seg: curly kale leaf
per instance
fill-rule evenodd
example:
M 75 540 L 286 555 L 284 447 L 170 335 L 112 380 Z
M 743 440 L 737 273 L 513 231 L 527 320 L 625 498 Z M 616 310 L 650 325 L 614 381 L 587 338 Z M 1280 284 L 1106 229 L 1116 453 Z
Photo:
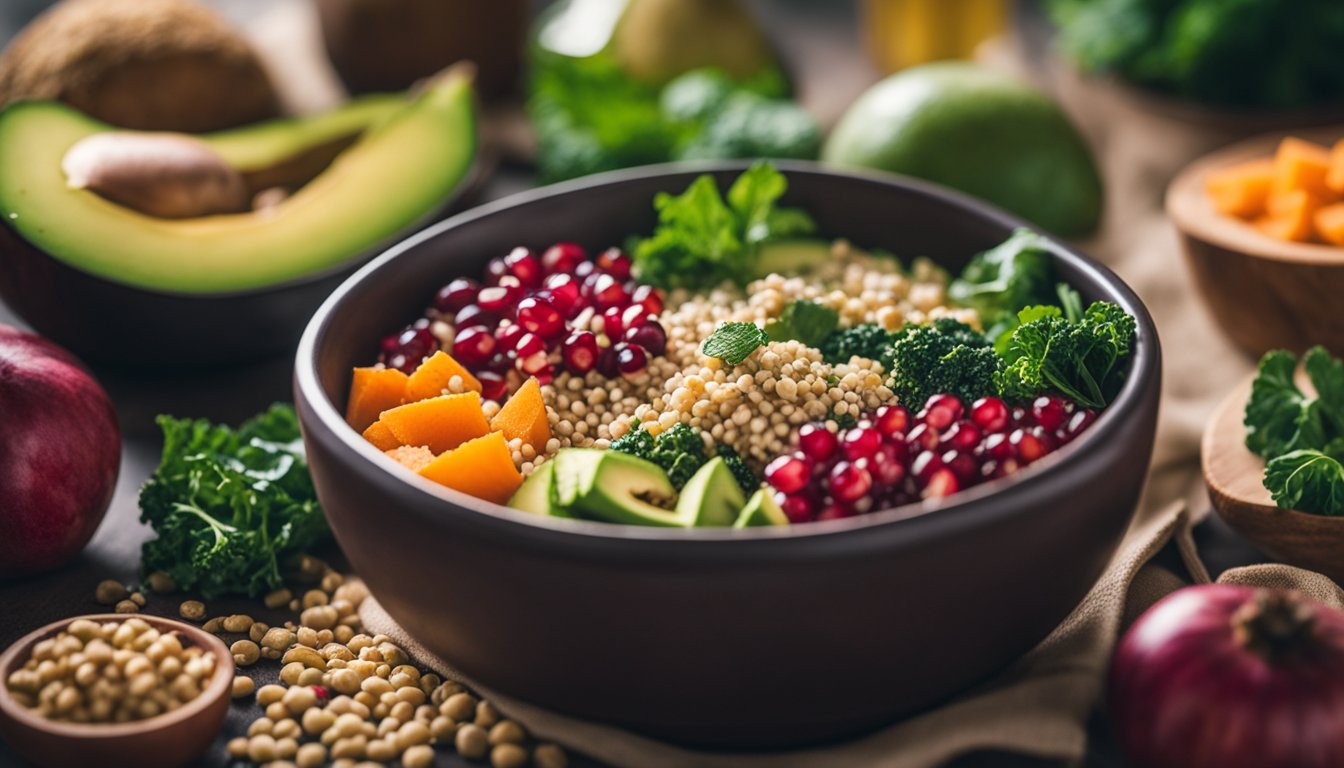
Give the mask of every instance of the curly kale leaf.
M 226 594 L 256 595 L 281 586 L 281 567 L 286 561 L 314 547 L 329 535 L 307 468 L 297 422 L 292 407 L 278 404 L 235 430 L 205 421 L 160 416 L 158 422 L 165 436 L 161 465 L 140 492 L 141 520 L 150 524 L 158 535 L 143 545 L 142 558 L 144 571 L 164 570 L 183 588 L 211 598 Z
M 1337 441 L 1325 450 L 1300 449 L 1276 457 L 1267 462 L 1263 481 L 1278 506 L 1285 509 L 1295 509 L 1303 512 L 1334 516 L 1344 515 L 1344 467 L 1339 460 L 1341 444 Z
M 1123 363 L 1131 354 L 1136 331 L 1135 319 L 1118 306 L 1105 302 L 1093 302 L 1076 321 L 1065 317 L 1057 307 L 1031 307 L 1020 316 L 1022 322 L 1011 334 L 1004 353 L 1005 367 L 999 376 L 999 388 L 1004 396 L 1011 399 L 1029 399 L 1045 392 L 1057 392 L 1085 407 L 1100 408 L 1105 406 L 1118 390 L 1124 375 Z
M 1019 229 L 1008 239 L 999 245 L 976 256 L 949 286 L 948 295 L 953 302 L 976 310 L 983 325 L 989 328 L 1006 318 L 1011 319 L 1025 306 L 1050 304 L 1055 298 L 1055 278 L 1052 259 L 1044 238 L 1030 230 Z

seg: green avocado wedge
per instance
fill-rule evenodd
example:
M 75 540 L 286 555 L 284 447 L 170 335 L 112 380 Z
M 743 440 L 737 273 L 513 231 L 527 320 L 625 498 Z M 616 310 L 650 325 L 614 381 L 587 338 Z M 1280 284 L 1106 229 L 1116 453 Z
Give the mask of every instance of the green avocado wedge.
M 744 505 L 744 499 L 739 485 L 722 457 L 715 457 L 701 467 L 686 483 L 682 490 L 676 506 L 677 515 L 696 527 L 727 527 L 733 525 Z
M 143 289 L 190 295 L 235 293 L 278 284 L 331 268 L 368 250 L 438 210 L 469 173 L 476 149 L 476 127 L 469 71 L 455 68 L 447 70 L 398 106 L 381 97 L 360 101 L 330 116 L 258 126 L 200 137 L 248 177 L 314 147 L 328 147 L 357 132 L 360 136 L 303 186 L 272 208 L 246 213 L 171 220 L 144 215 L 109 201 L 89 191 L 69 188 L 60 167 L 66 151 L 80 139 L 112 128 L 55 102 L 19 102 L 3 110 L 0 120 L 0 219 L 30 244 L 62 263 L 105 279 Z
M 508 507 L 543 516 L 570 516 L 562 508 L 552 505 L 550 497 L 553 484 L 555 461 L 548 461 L 532 472 L 509 500 Z
M 789 521 L 769 490 L 762 488 L 755 492 L 742 509 L 732 527 L 741 528 L 763 526 L 783 526 L 788 525 Z
M 691 522 L 677 513 L 650 503 L 644 499 L 673 499 L 677 493 L 662 468 L 648 461 L 616 451 L 601 451 L 600 459 L 588 466 L 579 483 L 579 487 L 572 509 L 576 515 L 613 523 L 635 525 L 669 527 L 687 527 Z

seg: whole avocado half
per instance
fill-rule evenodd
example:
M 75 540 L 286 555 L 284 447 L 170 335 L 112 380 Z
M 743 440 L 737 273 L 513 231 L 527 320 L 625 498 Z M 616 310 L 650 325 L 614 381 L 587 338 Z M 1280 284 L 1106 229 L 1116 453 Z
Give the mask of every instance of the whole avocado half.
M 844 114 L 822 149 L 823 162 L 895 172 L 937 182 L 984 199 L 1059 235 L 1076 236 L 1094 231 L 1102 213 L 1103 185 L 1088 146 L 1056 103 L 1038 91 L 1010 77 L 966 62 L 942 62 L 904 70 L 870 87 Z

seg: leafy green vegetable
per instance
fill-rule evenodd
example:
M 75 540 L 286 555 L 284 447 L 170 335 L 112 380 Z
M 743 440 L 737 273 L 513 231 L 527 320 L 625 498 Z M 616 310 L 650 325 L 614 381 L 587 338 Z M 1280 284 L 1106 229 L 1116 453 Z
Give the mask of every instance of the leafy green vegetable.
M 815 159 L 819 153 L 821 145 L 821 130 L 815 119 L 798 105 L 790 101 L 766 98 L 757 94 L 743 91 L 730 95 L 710 118 L 704 120 L 702 127 L 673 152 L 674 159 L 752 158 L 758 157 L 804 159 Z
M 779 317 L 766 325 L 765 331 L 770 341 L 797 340 L 810 347 L 817 348 L 835 331 L 840 316 L 836 310 L 813 301 L 797 300 L 785 306 Z
M 841 413 L 833 412 L 829 415 L 829 419 L 835 421 L 840 430 L 846 430 L 856 426 L 858 420 L 854 414 L 847 412 Z
M 1333 0 L 1063 0 L 1048 0 L 1046 5 L 1060 30 L 1060 41 L 1085 70 L 1117 72 L 1136 84 L 1197 101 L 1239 106 L 1300 107 L 1344 101 L 1344 17 L 1344 4 Z
M 953 394 L 968 403 L 982 397 L 997 393 L 996 378 L 1001 365 L 1001 360 L 986 338 L 967 325 L 949 318 L 941 318 L 926 326 L 909 325 L 892 334 L 889 372 L 892 376 L 891 386 L 899 401 L 914 409 L 921 407 L 932 395 L 943 393 Z
M 632 256 L 637 274 L 642 281 L 666 288 L 705 289 L 727 280 L 743 285 L 756 277 L 757 246 L 770 240 L 813 233 L 815 226 L 810 217 L 800 210 L 777 207 L 777 202 L 787 189 L 787 179 L 768 163 L 758 162 L 742 173 L 729 188 L 726 202 L 711 175 L 699 176 L 680 196 L 661 193 L 655 197 L 654 206 L 659 214 L 659 223 L 653 234 L 635 244 Z
M 750 468 L 742 457 L 731 446 L 724 444 L 719 444 L 716 450 L 717 455 L 722 458 L 742 490 L 744 495 L 748 497 L 760 487 L 760 480 Z
M 1118 306 L 1105 302 L 1095 302 L 1086 309 L 1081 318 L 1070 320 L 1058 307 L 1031 307 L 1020 313 L 1021 324 L 1012 332 L 1004 356 L 1006 365 L 999 377 L 999 388 L 1005 398 L 1025 400 L 1053 390 L 1088 408 L 1103 408 L 1114 395 L 1123 379 L 1122 363 L 1132 351 L 1136 329 L 1135 319 Z
M 958 278 L 949 285 L 948 296 L 952 301 L 976 310 L 984 327 L 991 328 L 1006 318 L 1011 320 L 1025 306 L 1051 304 L 1055 297 L 1055 278 L 1052 259 L 1044 238 L 1029 230 L 1020 229 L 1001 244 L 974 257 Z M 998 335 L 991 330 L 987 333 L 992 339 Z
M 632 455 L 652 462 L 663 468 L 675 488 L 680 489 L 700 467 L 707 462 L 704 439 L 698 429 L 679 422 L 655 438 L 644 428 L 634 428 L 611 444 L 611 449 Z
M 142 561 L 145 572 L 165 570 L 181 588 L 212 598 L 226 594 L 257 595 L 281 586 L 281 565 L 327 538 L 328 530 L 307 470 L 298 424 L 292 406 L 278 404 L 234 430 L 207 421 L 158 417 L 165 438 L 161 464 L 140 491 L 141 520 L 150 524 L 158 536 L 143 544 Z
M 877 324 L 865 323 L 845 329 L 837 330 L 828 335 L 819 347 L 825 361 L 833 365 L 848 363 L 853 356 L 880 362 L 888 373 L 891 369 L 891 350 L 892 334 Z
M 1337 440 L 1324 451 L 1313 449 L 1299 449 L 1273 458 L 1266 464 L 1264 484 L 1279 507 L 1311 513 L 1335 516 L 1344 514 L 1344 465 L 1340 464 L 1341 446 Z
M 736 366 L 748 358 L 755 350 L 769 342 L 769 338 L 763 330 L 751 322 L 728 322 L 718 327 L 702 344 L 702 353 L 707 356 L 717 358 L 731 366 Z

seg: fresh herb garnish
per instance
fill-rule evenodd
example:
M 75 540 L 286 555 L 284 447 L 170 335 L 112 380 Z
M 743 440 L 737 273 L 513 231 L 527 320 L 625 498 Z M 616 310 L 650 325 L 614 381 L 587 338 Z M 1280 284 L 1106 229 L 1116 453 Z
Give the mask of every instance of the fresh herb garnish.
M 1320 514 L 1344 515 L 1344 397 L 1344 362 L 1334 358 L 1321 346 L 1308 350 L 1303 359 L 1303 367 L 1317 395 L 1309 397 L 1294 381 L 1298 358 L 1283 349 L 1269 352 L 1262 357 L 1245 411 L 1246 448 L 1267 459 L 1264 484 L 1279 507 Z
M 702 344 L 702 353 L 707 356 L 717 358 L 730 366 L 735 366 L 743 362 L 758 348 L 768 343 L 769 339 L 764 330 L 750 322 L 728 322 L 718 327 Z
M 810 347 L 819 348 L 838 326 L 839 315 L 836 310 L 816 302 L 805 300 L 797 300 L 785 306 L 779 317 L 766 325 L 765 331 L 770 341 L 797 340 Z
M 1014 320 L 1019 310 L 1027 306 L 1051 304 L 1055 297 L 1055 279 L 1052 259 L 1044 238 L 1030 230 L 1018 229 L 1003 243 L 974 257 L 958 278 L 949 285 L 948 297 L 960 305 L 975 309 L 989 337 L 994 338 L 1000 334 L 993 328 L 1001 322 Z
M 787 188 L 787 179 L 769 164 L 757 162 L 741 174 L 732 185 L 725 200 L 712 176 L 700 176 L 680 195 L 658 193 L 653 204 L 659 215 L 659 224 L 651 236 L 636 243 L 633 249 L 633 261 L 640 280 L 664 288 L 706 289 L 728 280 L 743 285 L 756 277 L 757 246 L 772 239 L 810 234 L 816 226 L 807 214 L 797 209 L 778 208 L 776 204 Z
M 152 525 L 158 537 L 145 542 L 142 551 L 143 570 L 167 572 L 181 588 L 212 598 L 227 594 L 257 595 L 282 586 L 281 568 L 288 560 L 310 549 L 329 535 L 308 471 L 295 412 L 291 406 L 278 404 L 234 430 L 205 421 L 160 416 L 157 420 L 165 436 L 161 464 L 140 491 L 141 520 Z
M 1006 365 L 999 377 L 999 388 L 1003 396 L 1010 399 L 1026 400 L 1050 391 L 1058 392 L 1086 408 L 1103 408 L 1114 395 L 1123 379 L 1122 363 L 1132 351 L 1136 329 L 1136 320 L 1118 306 L 1107 302 L 1094 302 L 1077 319 L 1070 319 L 1059 307 L 1043 306 L 1030 307 L 1019 313 L 1020 324 L 1009 337 L 1003 357 Z

